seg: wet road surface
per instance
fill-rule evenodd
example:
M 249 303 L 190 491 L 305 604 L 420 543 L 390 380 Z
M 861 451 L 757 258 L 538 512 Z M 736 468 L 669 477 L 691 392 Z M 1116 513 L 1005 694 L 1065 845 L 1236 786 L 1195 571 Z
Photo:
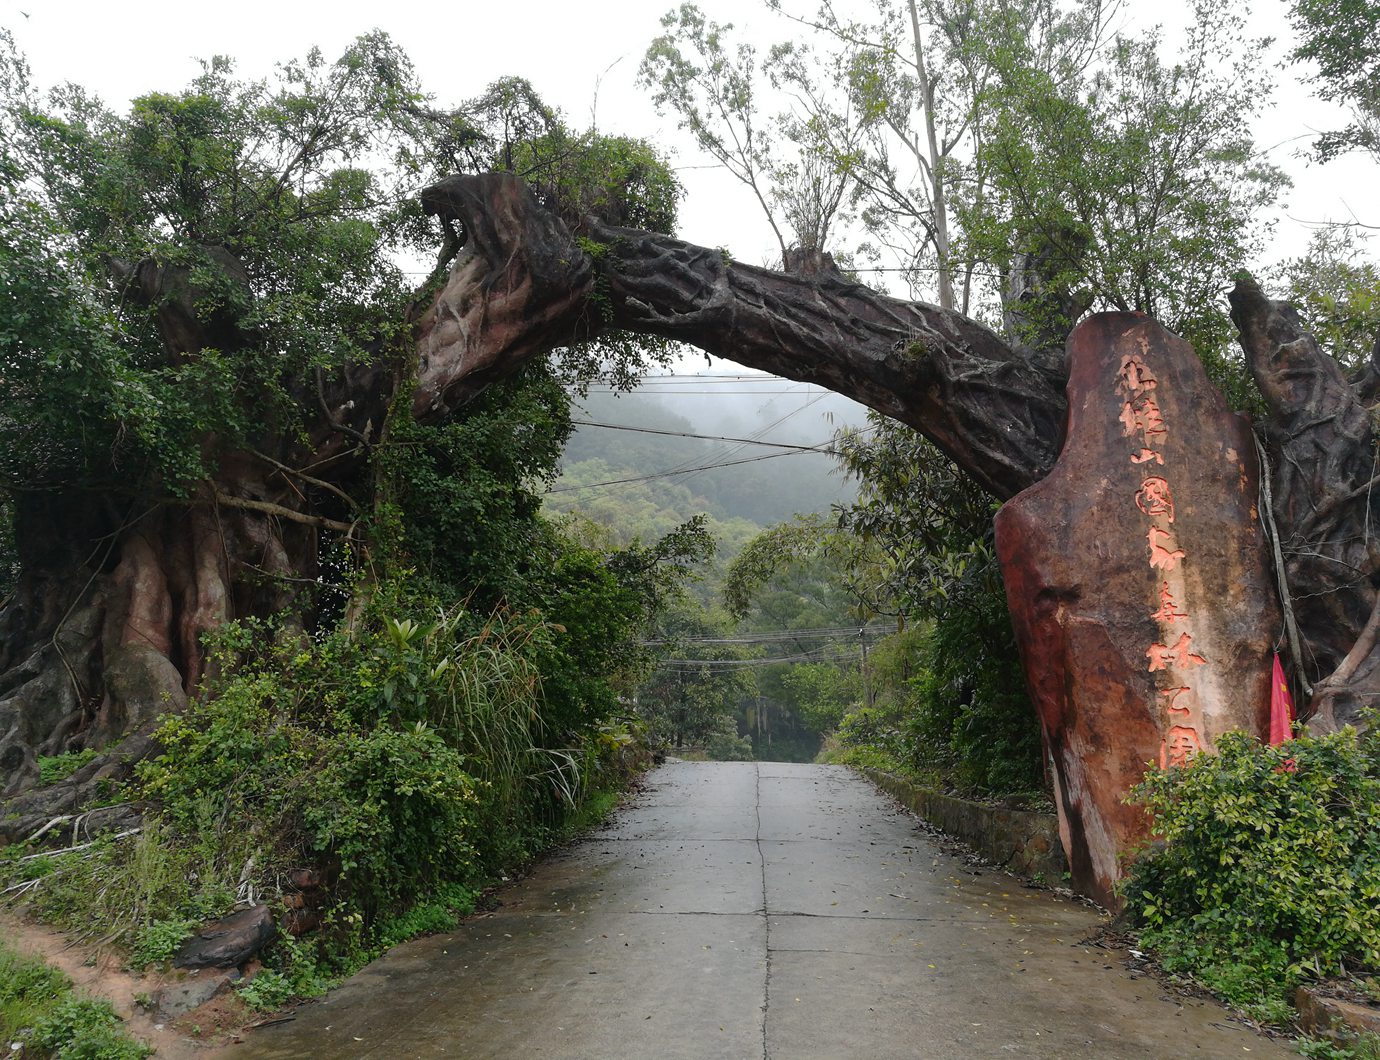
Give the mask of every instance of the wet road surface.
M 467 921 L 455 932 L 401 945 L 287 1024 L 262 1029 L 227 1054 L 245 1058 L 591 1058 L 940 1058 L 999 1057 L 1095 1058 L 1286 1056 L 1288 1051 L 1238 1026 L 1213 1004 L 1171 997 L 1154 979 L 1123 969 L 1122 954 L 1080 944 L 1101 923 L 1095 912 L 944 852 L 909 816 L 864 779 L 841 767 L 763 763 L 671 763 L 649 774 L 647 787 L 604 828 L 552 858 L 503 893 L 499 910 Z

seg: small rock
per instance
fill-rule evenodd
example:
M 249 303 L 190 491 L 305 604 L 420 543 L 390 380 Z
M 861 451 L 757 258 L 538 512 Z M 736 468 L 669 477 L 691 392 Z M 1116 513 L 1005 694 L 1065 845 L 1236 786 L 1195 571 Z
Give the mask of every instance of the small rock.
M 252 957 L 277 935 L 277 927 L 270 907 L 264 904 L 253 906 L 217 921 L 210 922 L 202 926 L 195 935 L 180 947 L 172 962 L 173 966 L 180 968 L 237 967 Z
M 154 992 L 151 999 L 152 1007 L 157 1018 L 165 1022 L 169 1022 L 229 990 L 238 977 L 229 972 L 212 971 L 202 975 L 194 974 L 181 981 L 163 986 Z
M 321 923 L 320 913 L 308 908 L 289 908 L 285 913 L 281 921 L 282 930 L 293 937 L 297 937 L 317 929 Z
M 1299 1025 L 1304 1031 L 1342 1041 L 1362 1033 L 1380 1034 L 1380 1008 L 1321 995 L 1307 987 L 1300 987 L 1295 996 L 1295 1006 L 1299 1013 Z
M 286 875 L 287 885 L 295 891 L 310 891 L 318 888 L 323 884 L 320 875 L 316 870 L 308 868 L 296 868 L 288 871 Z

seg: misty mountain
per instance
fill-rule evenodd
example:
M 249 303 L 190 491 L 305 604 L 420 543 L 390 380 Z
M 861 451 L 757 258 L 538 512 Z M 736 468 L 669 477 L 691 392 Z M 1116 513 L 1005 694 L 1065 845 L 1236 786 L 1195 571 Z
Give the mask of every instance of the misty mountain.
M 772 447 L 766 443 L 794 446 L 826 446 L 839 427 L 863 425 L 866 410 L 836 394 L 767 377 L 719 376 L 655 376 L 631 393 L 591 392 L 574 411 L 579 426 L 567 445 L 562 462 L 562 477 L 549 501 L 556 510 L 607 509 L 610 495 L 660 495 L 661 499 L 694 508 L 685 517 L 705 511 L 719 520 L 743 519 L 765 527 L 802 513 L 827 511 L 833 504 L 851 501 L 856 486 L 844 478 L 831 455 Z

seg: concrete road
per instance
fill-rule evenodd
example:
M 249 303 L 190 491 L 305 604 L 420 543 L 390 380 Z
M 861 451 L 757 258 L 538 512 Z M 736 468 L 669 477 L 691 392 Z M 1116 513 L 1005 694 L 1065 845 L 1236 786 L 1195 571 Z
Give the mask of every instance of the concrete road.
M 764 763 L 673 763 L 651 773 L 646 789 L 601 830 L 539 866 L 531 876 L 505 891 L 498 911 L 467 921 L 457 932 L 403 944 L 287 1024 L 263 1029 L 230 1053 L 247 1058 L 657 1058 L 938 1058 L 999 1057 L 1098 1058 L 1284 1056 L 1288 1051 L 1235 1025 L 1214 1005 L 1172 997 L 1153 979 L 1126 971 L 1120 955 L 1081 943 L 1101 922 L 1093 911 L 945 853 L 908 815 L 853 772 L 837 767 Z

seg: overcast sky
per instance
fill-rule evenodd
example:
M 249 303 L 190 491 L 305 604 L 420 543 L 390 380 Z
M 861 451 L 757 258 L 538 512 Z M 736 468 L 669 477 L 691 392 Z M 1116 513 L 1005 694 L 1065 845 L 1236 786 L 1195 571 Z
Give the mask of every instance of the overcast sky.
M 646 137 L 670 147 L 687 193 L 682 212 L 681 235 L 700 244 L 729 246 L 741 260 L 767 260 L 773 241 L 745 192 L 719 170 L 710 169 L 669 119 L 659 118 L 635 80 L 638 63 L 673 0 L 541 0 L 421 3 L 410 0 L 340 0 L 328 4 L 259 0 L 195 4 L 182 0 L 140 0 L 135 4 L 70 0 L 0 0 L 0 24 L 12 29 L 41 86 L 71 80 L 88 86 L 114 106 L 148 90 L 177 90 L 199 71 L 195 59 L 221 53 L 236 58 L 243 74 L 265 75 L 276 61 L 301 55 L 314 44 L 333 58 L 358 34 L 378 26 L 393 36 L 413 58 L 425 86 L 444 104 L 475 96 L 494 78 L 512 73 L 526 78 L 578 128 L 588 124 L 592 114 L 602 130 Z M 1341 124 L 1338 111 L 1311 98 L 1294 68 L 1280 68 L 1278 103 L 1258 128 L 1260 144 L 1297 182 L 1280 217 L 1274 257 L 1297 253 L 1308 240 L 1307 222 L 1360 218 L 1379 224 L 1375 170 L 1357 158 L 1319 167 L 1294 156 L 1315 130 Z M 699 0 L 709 17 L 732 22 L 763 47 L 794 34 L 794 26 L 767 10 L 761 0 Z M 1282 41 L 1262 63 L 1277 64 L 1289 40 L 1285 0 L 1256 0 L 1251 31 L 1276 35 Z M 1184 0 L 1149 5 L 1131 0 L 1121 22 L 1132 32 L 1145 20 L 1138 10 L 1151 10 L 1172 27 L 1190 17 Z

